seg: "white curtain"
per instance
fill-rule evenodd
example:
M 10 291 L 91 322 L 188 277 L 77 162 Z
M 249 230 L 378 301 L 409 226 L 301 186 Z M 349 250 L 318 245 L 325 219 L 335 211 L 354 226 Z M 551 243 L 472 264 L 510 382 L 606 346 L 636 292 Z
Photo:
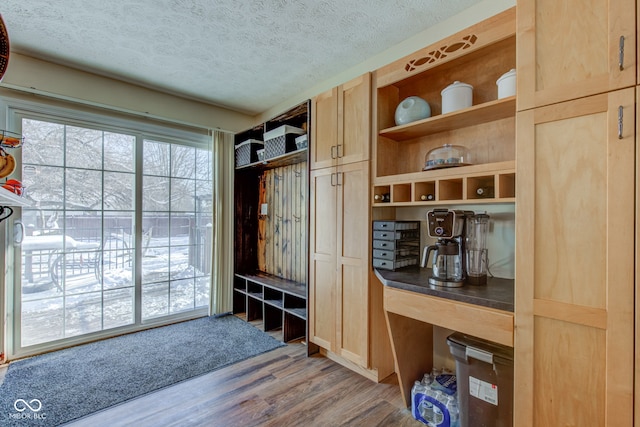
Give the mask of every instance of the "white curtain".
M 212 273 L 212 286 L 210 306 L 210 315 L 217 315 L 232 312 L 232 289 L 234 270 L 234 182 L 234 138 L 232 134 L 214 130 L 212 134 L 213 152 L 213 210 L 214 224 L 213 228 Z

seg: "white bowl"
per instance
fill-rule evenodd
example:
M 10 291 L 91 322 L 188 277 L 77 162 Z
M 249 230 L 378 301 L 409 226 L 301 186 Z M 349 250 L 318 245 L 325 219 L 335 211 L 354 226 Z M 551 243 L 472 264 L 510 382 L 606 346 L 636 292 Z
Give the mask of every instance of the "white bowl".
M 410 96 L 403 100 L 397 107 L 395 111 L 395 121 L 396 125 L 400 125 L 427 118 L 431 116 L 431 110 L 429 104 L 422 98 L 415 96 Z

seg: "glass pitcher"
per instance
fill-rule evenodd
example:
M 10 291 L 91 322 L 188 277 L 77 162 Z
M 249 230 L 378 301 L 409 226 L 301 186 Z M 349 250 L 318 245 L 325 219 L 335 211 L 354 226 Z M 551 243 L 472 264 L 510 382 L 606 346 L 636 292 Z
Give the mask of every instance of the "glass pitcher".
M 465 227 L 465 265 L 466 269 L 467 283 L 475 285 L 483 285 L 487 283 L 488 261 L 488 252 L 486 242 L 487 235 L 489 228 L 489 215 L 483 212 L 467 216 Z

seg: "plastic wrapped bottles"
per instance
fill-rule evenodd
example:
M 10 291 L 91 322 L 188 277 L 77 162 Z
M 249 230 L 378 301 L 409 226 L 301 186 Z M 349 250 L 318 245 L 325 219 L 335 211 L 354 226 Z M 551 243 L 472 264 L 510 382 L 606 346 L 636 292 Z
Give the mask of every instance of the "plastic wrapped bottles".
M 434 370 L 430 373 L 425 374 L 422 381 L 416 381 L 412 389 L 411 403 L 412 413 L 415 419 L 431 427 L 459 427 L 459 414 L 456 391 L 457 389 L 455 375 L 445 370 Z

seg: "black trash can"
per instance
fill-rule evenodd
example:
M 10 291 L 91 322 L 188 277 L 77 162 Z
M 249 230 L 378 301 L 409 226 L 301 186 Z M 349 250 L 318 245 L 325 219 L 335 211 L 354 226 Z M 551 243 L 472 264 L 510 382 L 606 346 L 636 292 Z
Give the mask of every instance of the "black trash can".
M 461 427 L 511 427 L 513 423 L 513 349 L 488 341 L 457 332 L 447 337 L 447 342 L 456 361 L 456 371 Z

